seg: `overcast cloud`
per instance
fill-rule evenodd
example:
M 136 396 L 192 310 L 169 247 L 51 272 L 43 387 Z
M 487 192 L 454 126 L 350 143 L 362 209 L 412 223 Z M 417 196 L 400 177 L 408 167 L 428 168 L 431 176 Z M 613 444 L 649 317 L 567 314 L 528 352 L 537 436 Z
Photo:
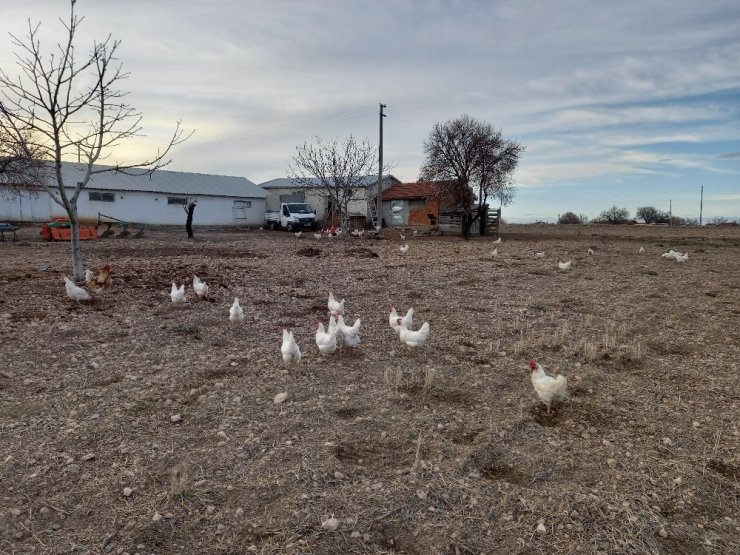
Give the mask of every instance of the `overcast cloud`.
M 172 169 L 243 176 L 257 183 L 284 176 L 296 145 L 316 137 L 341 139 L 350 134 L 378 142 L 378 102 L 386 103 L 385 159 L 395 163 L 392 173 L 404 181 L 416 181 L 423 158 L 422 143 L 434 123 L 466 113 L 499 126 L 505 135 L 527 146 L 516 175 L 521 194 L 506 212 L 513 218 L 549 218 L 568 210 L 594 215 L 613 204 L 634 208 L 647 204 L 665 208 L 672 198 L 674 214 L 698 216 L 699 186 L 705 185 L 705 216 L 740 216 L 740 4 L 737 0 L 689 1 L 431 1 L 427 2 L 277 1 L 268 2 L 164 0 L 134 1 L 79 0 L 77 10 L 87 18 L 80 29 L 79 48 L 110 34 L 123 42 L 119 55 L 130 75 L 131 102 L 144 113 L 147 138 L 117 153 L 121 159 L 165 142 L 177 119 L 197 131 L 193 138 L 174 153 Z M 56 17 L 67 17 L 68 5 L 64 0 L 30 0 L 24 3 L 0 1 L 1 30 L 23 35 L 27 18 L 42 22 L 42 39 L 51 47 L 61 27 Z M 0 35 L 0 65 L 13 74 L 10 37 Z

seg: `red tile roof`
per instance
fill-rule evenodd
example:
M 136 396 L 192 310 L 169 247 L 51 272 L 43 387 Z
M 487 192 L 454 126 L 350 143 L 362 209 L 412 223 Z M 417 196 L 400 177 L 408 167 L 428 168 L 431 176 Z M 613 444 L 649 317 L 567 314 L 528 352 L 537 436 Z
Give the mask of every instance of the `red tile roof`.
M 424 199 L 437 196 L 440 188 L 440 183 L 418 182 L 412 183 L 403 183 L 394 185 L 383 191 L 383 200 Z

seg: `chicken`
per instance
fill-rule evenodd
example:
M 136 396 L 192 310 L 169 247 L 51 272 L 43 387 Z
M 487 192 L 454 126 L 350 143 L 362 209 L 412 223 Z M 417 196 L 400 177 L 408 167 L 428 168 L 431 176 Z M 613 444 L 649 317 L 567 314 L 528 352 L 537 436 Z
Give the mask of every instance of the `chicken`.
M 567 260 L 569 261 L 563 262 L 558 261 L 558 265 L 559 269 L 563 271 L 567 271 L 571 269 L 572 264 L 572 260 Z
M 495 241 L 492 242 L 495 244 L 501 244 L 502 242 L 502 238 L 500 237 Z
M 410 347 L 418 347 L 423 346 L 428 336 L 430 329 L 429 323 L 425 322 L 418 331 L 410 331 L 403 322 L 403 318 L 397 318 L 397 323 L 399 326 L 399 336 L 401 341 Z
M 639 248 L 638 253 L 643 254 L 645 250 L 643 246 L 639 246 L 641 247 Z
M 297 239 L 301 239 L 303 232 L 301 231 L 297 231 L 299 232 L 295 232 L 294 234 Z
M 359 230 L 353 230 L 349 233 L 354 237 L 360 237 L 364 234 Z
M 281 352 L 283 360 L 286 365 L 298 364 L 302 357 L 301 351 L 294 339 L 292 332 L 283 327 L 282 334 L 282 339 Z
M 687 252 L 682 255 L 677 253 L 675 257 L 675 260 L 680 263 L 686 262 L 688 259 L 688 252 Z
M 537 363 L 534 359 L 530 359 L 529 364 L 531 371 L 531 378 L 534 388 L 540 399 L 547 406 L 547 414 L 550 414 L 551 406 L 556 403 L 563 401 L 567 395 L 566 386 L 567 388 L 567 380 L 563 375 L 559 375 L 555 378 L 546 374 L 543 367 Z
M 343 342 L 343 335 L 340 333 L 338 325 L 337 317 L 332 313 L 330 316 L 329 321 L 327 328 L 327 333 L 335 335 L 337 339 L 337 347 L 341 349 Z
M 242 309 L 239 303 L 239 298 L 235 298 L 232 306 L 229 311 L 229 320 L 233 323 L 241 323 L 244 319 L 244 314 Z
M 591 248 L 589 248 L 587 252 L 589 256 L 593 256 L 595 253 L 595 251 Z
M 683 256 L 680 252 L 672 250 L 669 251 L 669 252 L 661 254 L 662 259 L 663 258 L 669 259 L 675 259 L 679 256 Z
M 322 237 L 322 233 L 320 232 L 312 234 L 317 241 L 321 239 Z
M 170 296 L 173 304 L 182 304 L 186 302 L 185 291 L 185 284 L 183 284 L 178 288 L 173 281 L 172 284 Z
M 405 241 L 406 240 L 406 236 L 402 234 L 400 234 L 400 239 L 401 241 Z
M 409 249 L 409 245 L 407 244 L 403 244 L 405 245 L 401 245 L 399 249 L 401 254 L 405 254 L 407 253 Z
M 344 314 L 344 308 L 345 300 L 337 301 L 335 299 L 333 293 L 329 291 L 328 294 L 328 301 L 327 305 L 329 312 L 335 315 L 339 316 Z
M 535 252 L 535 257 L 536 257 L 541 259 L 545 257 L 545 252 L 537 252 L 536 254 Z
M 96 294 L 102 293 L 106 289 L 110 288 L 112 281 L 110 274 L 111 272 L 110 265 L 106 264 L 100 270 L 97 276 L 88 270 L 85 273 L 87 286 Z
M 390 306 L 389 324 L 392 329 L 398 334 L 400 331 L 400 327 L 397 321 L 399 317 L 394 306 Z M 403 322 L 407 328 L 411 328 L 414 310 L 413 308 L 409 308 L 406 314 L 402 319 Z
M 64 276 L 65 287 L 67 295 L 69 298 L 77 302 L 88 301 L 92 299 L 92 296 L 84 289 L 78 286 L 71 280 L 66 276 Z
M 495 247 L 493 251 L 491 251 L 490 256 L 492 258 L 496 258 L 498 255 L 498 251 Z
M 351 347 L 357 347 L 360 343 L 360 339 L 359 332 L 361 321 L 358 317 L 352 326 L 346 325 L 343 319 L 343 316 L 339 316 L 337 320 L 337 326 L 339 333 L 343 336 L 342 344 Z
M 208 298 L 209 289 L 207 284 L 201 280 L 194 274 L 192 274 L 193 280 L 193 288 L 199 298 Z
M 315 336 L 316 343 L 321 353 L 326 355 L 334 353 L 337 348 L 337 337 L 336 333 L 329 333 L 326 331 L 322 322 L 317 321 L 317 328 Z

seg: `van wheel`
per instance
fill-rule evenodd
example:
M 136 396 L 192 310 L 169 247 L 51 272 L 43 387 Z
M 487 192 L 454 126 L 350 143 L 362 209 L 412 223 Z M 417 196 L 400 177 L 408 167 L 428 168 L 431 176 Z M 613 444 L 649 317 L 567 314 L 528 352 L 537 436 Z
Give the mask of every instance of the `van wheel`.
M 269 227 L 270 230 L 274 231 L 276 229 L 276 225 L 275 222 L 270 222 Z
M 289 223 L 287 223 L 286 226 L 286 230 L 289 231 L 293 231 L 293 224 Z

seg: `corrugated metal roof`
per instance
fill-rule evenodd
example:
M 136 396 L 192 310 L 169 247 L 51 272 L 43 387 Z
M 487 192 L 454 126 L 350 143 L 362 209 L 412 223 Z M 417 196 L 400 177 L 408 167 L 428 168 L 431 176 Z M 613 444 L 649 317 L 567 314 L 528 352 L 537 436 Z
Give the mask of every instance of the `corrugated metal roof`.
M 246 178 L 242 177 L 205 174 L 164 170 L 157 170 L 150 176 L 146 174 L 146 170 L 135 169 L 127 170 L 131 175 L 111 171 L 91 175 L 87 189 L 122 191 L 135 191 L 189 195 L 201 195 L 243 198 L 266 198 L 269 193 Z M 66 186 L 73 187 L 84 178 L 85 165 L 66 162 L 62 166 L 62 176 Z M 110 168 L 112 166 L 95 165 L 94 170 Z
M 264 189 L 283 188 L 314 187 L 320 187 L 322 182 L 317 178 L 313 178 L 306 180 L 295 181 L 291 178 L 278 178 L 258 184 Z M 369 175 L 361 178 L 360 186 L 363 187 L 374 186 L 377 182 L 377 175 Z M 400 180 L 389 174 L 384 176 L 384 181 L 389 181 L 393 183 L 400 183 Z

